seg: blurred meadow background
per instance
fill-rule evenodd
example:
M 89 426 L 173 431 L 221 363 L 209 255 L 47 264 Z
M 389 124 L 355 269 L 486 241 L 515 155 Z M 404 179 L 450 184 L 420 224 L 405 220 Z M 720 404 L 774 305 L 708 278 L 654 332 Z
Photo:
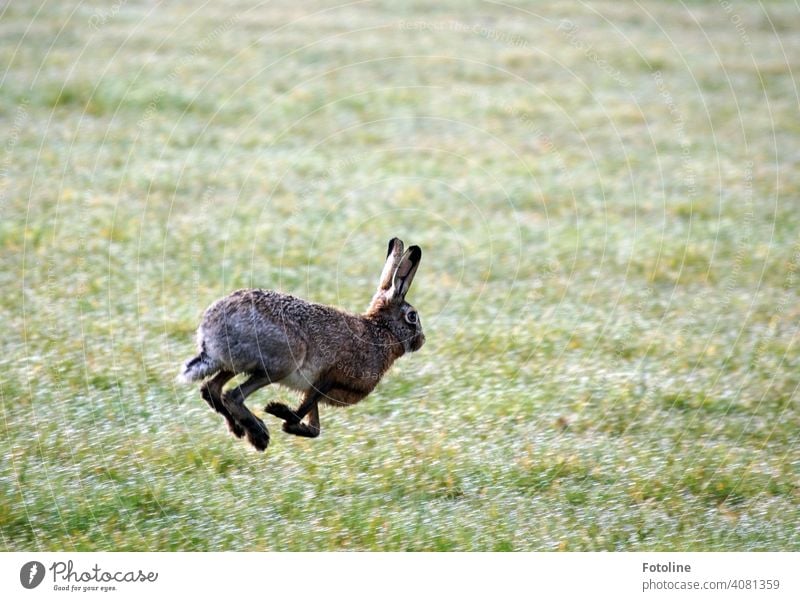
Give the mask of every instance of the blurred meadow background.
M 7 550 L 800 550 L 799 356 L 800 169 L 797 71 L 800 15 L 792 2 L 263 2 L 45 1 L 0 3 L 0 308 L 3 326 L 0 380 L 0 547 Z M 194 355 L 194 330 L 206 305 L 240 286 L 273 288 L 358 312 L 366 307 L 380 273 L 387 239 L 395 235 L 424 248 L 423 262 L 408 299 L 419 309 L 428 341 L 421 351 L 398 361 L 373 394 L 354 408 L 321 410 L 322 436 L 314 441 L 287 436 L 269 415 L 272 444 L 264 455 L 232 437 L 194 389 L 174 382 L 182 362 Z M 293 393 L 268 387 L 248 400 L 258 415 L 270 399 L 294 401 Z

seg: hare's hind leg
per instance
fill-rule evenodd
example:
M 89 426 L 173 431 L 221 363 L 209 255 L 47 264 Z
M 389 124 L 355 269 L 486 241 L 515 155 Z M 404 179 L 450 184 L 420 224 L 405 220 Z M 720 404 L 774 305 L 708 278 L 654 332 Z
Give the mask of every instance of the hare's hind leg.
M 247 397 L 260 388 L 271 383 L 271 379 L 262 371 L 251 375 L 249 379 L 240 385 L 225 392 L 222 396 L 222 403 L 224 407 L 236 421 L 243 428 L 249 442 L 258 450 L 262 451 L 266 449 L 269 443 L 269 432 L 263 421 L 255 416 L 244 404 Z
M 212 378 L 203 383 L 200 389 L 202 398 L 209 404 L 209 406 L 224 417 L 228 425 L 229 431 L 238 438 L 244 437 L 244 429 L 236 421 L 222 403 L 222 387 L 234 376 L 233 372 L 223 370 L 219 372 Z

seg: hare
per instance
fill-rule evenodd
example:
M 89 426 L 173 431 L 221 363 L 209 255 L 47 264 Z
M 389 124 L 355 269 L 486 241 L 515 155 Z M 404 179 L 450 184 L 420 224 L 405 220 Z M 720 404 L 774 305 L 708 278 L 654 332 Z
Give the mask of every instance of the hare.
M 264 407 L 266 412 L 284 420 L 283 431 L 300 436 L 316 437 L 320 434 L 319 403 L 341 406 L 356 404 L 371 392 L 394 361 L 405 353 L 419 350 L 426 341 L 417 311 L 404 300 L 421 261 L 421 248 L 412 245 L 405 253 L 402 240 L 394 238 L 389 243 L 387 256 L 378 287 L 366 312 L 358 315 L 271 290 L 245 289 L 236 291 L 208 306 L 197 332 L 199 354 L 187 362 L 179 378 L 186 383 L 205 379 L 200 388 L 202 398 L 226 419 L 230 431 L 238 438 L 245 437 L 260 452 L 269 445 L 269 429 L 243 404 L 249 395 L 265 385 L 277 383 L 305 394 L 296 410 L 276 401 Z M 224 384 L 239 373 L 249 373 L 249 378 L 240 385 L 223 390 Z

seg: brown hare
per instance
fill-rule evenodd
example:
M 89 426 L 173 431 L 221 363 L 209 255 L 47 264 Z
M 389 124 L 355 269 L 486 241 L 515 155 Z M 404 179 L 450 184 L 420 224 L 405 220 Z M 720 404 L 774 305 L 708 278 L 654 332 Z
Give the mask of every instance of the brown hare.
M 355 404 L 371 392 L 394 361 L 405 353 L 419 350 L 426 341 L 417 311 L 404 300 L 421 260 L 421 248 L 412 245 L 404 254 L 404 243 L 396 237 L 389 242 L 388 254 L 377 290 L 366 312 L 358 315 L 270 290 L 246 289 L 236 291 L 212 304 L 205 312 L 197 332 L 199 354 L 187 362 L 179 378 L 187 383 L 207 378 L 200 387 L 202 398 L 227 420 L 230 431 L 237 437 L 245 436 L 257 450 L 264 451 L 270 442 L 268 428 L 243 404 L 250 394 L 267 384 L 276 383 L 305 393 L 300 404 L 295 410 L 282 403 L 270 403 L 264 410 L 283 420 L 283 431 L 300 436 L 315 437 L 320 434 L 319 403 L 340 406 Z M 240 372 L 251 376 L 240 385 L 223 390 L 223 385 Z

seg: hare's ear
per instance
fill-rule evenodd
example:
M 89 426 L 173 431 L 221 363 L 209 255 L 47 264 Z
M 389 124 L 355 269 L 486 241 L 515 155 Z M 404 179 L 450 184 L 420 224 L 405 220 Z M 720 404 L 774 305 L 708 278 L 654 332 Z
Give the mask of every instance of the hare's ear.
M 388 294 L 389 297 L 394 300 L 403 300 L 409 289 L 412 283 L 420 261 L 422 253 L 419 246 L 411 246 L 402 257 L 394 273 L 392 283 L 392 287 Z
M 392 287 L 393 275 L 399 264 L 403 255 L 404 244 L 399 238 L 392 238 L 388 244 L 388 249 L 386 261 L 379 281 L 378 290 L 385 291 Z

